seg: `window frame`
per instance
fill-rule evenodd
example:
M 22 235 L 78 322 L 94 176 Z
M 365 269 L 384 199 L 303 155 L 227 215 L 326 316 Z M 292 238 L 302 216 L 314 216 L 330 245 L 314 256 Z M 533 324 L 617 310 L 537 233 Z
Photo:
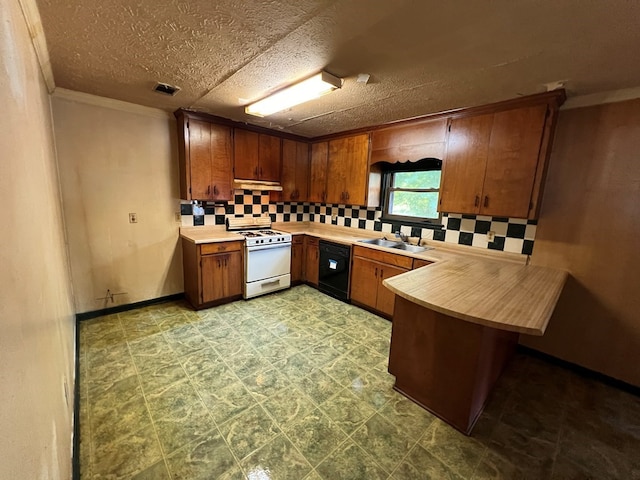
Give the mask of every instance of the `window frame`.
M 422 189 L 393 187 L 394 174 L 400 172 L 415 172 L 432 171 L 436 170 L 442 172 L 442 161 L 435 159 L 424 159 L 412 165 L 408 162 L 404 164 L 392 164 L 387 167 L 383 173 L 382 178 L 382 200 L 383 200 L 381 221 L 408 224 L 413 224 L 425 226 L 442 226 L 442 213 L 437 209 L 438 216 L 433 218 L 429 217 L 420 217 L 394 214 L 389 211 L 391 207 L 391 192 L 398 191 L 425 193 L 438 192 L 438 206 L 440 198 L 440 190 L 442 175 L 438 188 L 428 188 Z

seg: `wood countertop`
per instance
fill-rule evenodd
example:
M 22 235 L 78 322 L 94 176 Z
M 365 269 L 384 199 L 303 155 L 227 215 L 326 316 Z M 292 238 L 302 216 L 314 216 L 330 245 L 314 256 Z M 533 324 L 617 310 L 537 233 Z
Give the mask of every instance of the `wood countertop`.
M 244 241 L 244 237 L 236 233 L 227 231 L 223 225 L 218 226 L 180 227 L 180 236 L 196 244 L 211 243 L 234 241 Z
M 434 262 L 430 265 L 384 280 L 383 284 L 396 294 L 416 304 L 459 319 L 499 329 L 533 335 L 543 335 L 566 280 L 567 272 L 549 268 L 526 265 L 527 256 L 447 244 L 435 241 L 427 241 L 422 244 L 435 248 L 415 253 L 357 242 L 363 239 L 392 237 L 392 234 L 309 222 L 274 223 L 271 228 L 297 235 L 304 234 L 339 243 L 361 246 Z M 226 231 L 225 226 L 204 226 L 200 227 L 181 227 L 180 236 L 196 244 L 244 240 L 240 234 Z
M 498 329 L 539 336 L 543 335 L 550 319 L 567 277 L 567 272 L 549 268 L 518 264 L 491 259 L 473 258 L 462 254 L 446 260 L 384 280 L 383 284 L 396 294 L 416 304 L 455 318 Z

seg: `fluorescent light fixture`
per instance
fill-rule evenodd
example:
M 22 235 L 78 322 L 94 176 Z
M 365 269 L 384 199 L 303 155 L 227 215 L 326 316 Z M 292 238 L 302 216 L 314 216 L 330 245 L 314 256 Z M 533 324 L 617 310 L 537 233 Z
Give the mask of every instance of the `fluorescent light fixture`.
M 245 112 L 248 114 L 261 117 L 267 116 L 294 106 L 320 97 L 342 86 L 342 79 L 321 70 L 321 72 L 311 77 L 278 91 L 267 97 L 245 107 Z

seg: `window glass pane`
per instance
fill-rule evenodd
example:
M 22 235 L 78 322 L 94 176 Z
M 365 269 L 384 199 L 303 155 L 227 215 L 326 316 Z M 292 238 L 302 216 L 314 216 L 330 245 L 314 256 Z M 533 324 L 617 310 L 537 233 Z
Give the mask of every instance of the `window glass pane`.
M 399 172 L 395 172 L 393 178 L 393 186 L 397 188 L 409 188 L 414 189 L 418 188 L 427 189 L 439 189 L 440 181 L 441 170 L 435 170 L 433 171 Z
M 395 191 L 391 193 L 391 208 L 389 213 L 393 215 L 398 215 L 428 218 L 438 218 L 437 205 L 438 207 L 438 192 L 415 192 Z

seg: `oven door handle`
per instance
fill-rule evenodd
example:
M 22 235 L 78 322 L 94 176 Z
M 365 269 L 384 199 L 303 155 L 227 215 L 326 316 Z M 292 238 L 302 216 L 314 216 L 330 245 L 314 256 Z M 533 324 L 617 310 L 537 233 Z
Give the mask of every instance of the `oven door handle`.
M 247 249 L 248 252 L 251 252 L 263 250 L 279 248 L 289 248 L 291 247 L 291 243 L 287 242 L 288 243 L 282 243 L 254 246 L 248 246 Z

